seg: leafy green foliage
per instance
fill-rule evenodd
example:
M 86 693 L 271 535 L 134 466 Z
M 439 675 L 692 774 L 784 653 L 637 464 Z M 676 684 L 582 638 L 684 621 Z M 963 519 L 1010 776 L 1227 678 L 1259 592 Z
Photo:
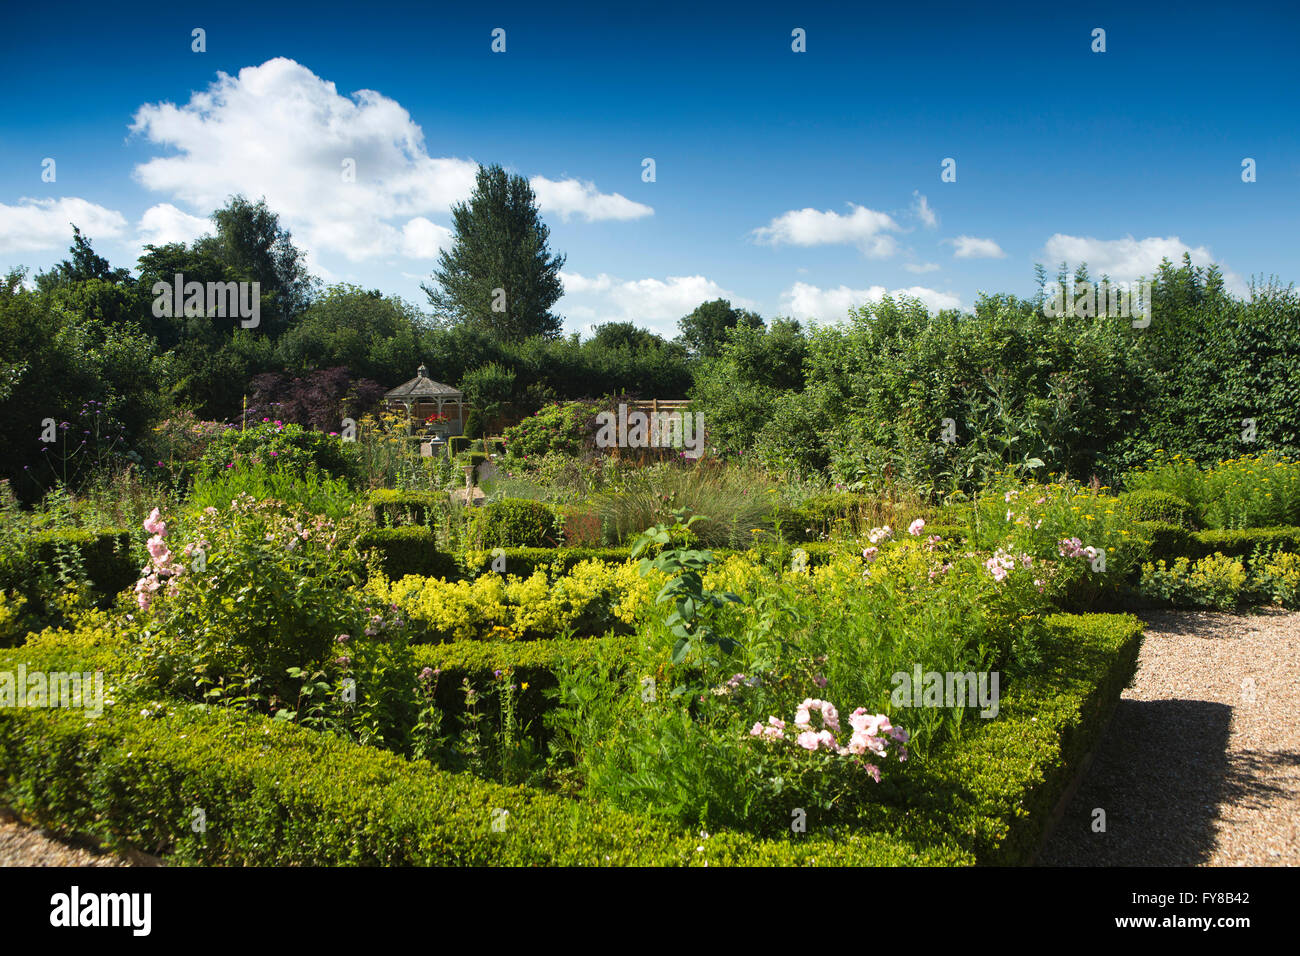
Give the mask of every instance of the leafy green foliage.
M 1126 511 L 1138 521 L 1158 521 L 1190 529 L 1195 528 L 1196 518 L 1194 510 L 1188 502 L 1174 494 L 1152 488 L 1132 490 L 1121 497 L 1122 503 Z
M 544 503 L 525 499 L 503 499 L 490 504 L 475 514 L 469 535 L 477 548 L 536 547 L 557 543 L 557 517 L 554 511 Z
M 302 477 L 314 472 L 349 481 L 355 481 L 359 470 L 355 455 L 345 448 L 341 439 L 295 425 L 265 422 L 241 429 L 230 429 L 219 436 L 207 447 L 198 465 L 197 474 L 200 479 L 216 479 L 227 470 L 243 467 L 277 470 Z
M 631 558 L 638 561 L 638 567 L 643 576 L 652 569 L 666 575 L 668 579 L 654 599 L 656 604 L 673 603 L 663 623 L 675 638 L 671 662 L 678 665 L 690 655 L 708 653 L 714 648 L 726 656 L 738 646 L 734 639 L 718 634 L 710 624 L 710 611 L 723 607 L 726 602 L 739 602 L 739 597 L 729 592 L 703 589 L 702 574 L 714 560 L 710 551 L 669 545 L 680 538 L 700 516 L 693 515 L 683 521 L 683 514 L 679 512 L 673 525 L 660 524 L 644 532 L 633 545 Z M 640 556 L 652 546 L 661 550 L 652 558 Z M 684 686 L 673 690 L 674 694 L 687 692 Z
M 356 546 L 359 551 L 377 550 L 379 557 L 379 566 L 385 575 L 395 580 L 407 575 L 418 575 L 449 579 L 459 577 L 459 568 L 454 556 L 439 550 L 433 532 L 425 525 L 406 525 L 394 527 L 382 527 L 365 531 L 357 539 Z
M 504 432 L 508 456 L 512 462 L 554 454 L 579 455 L 595 429 L 595 409 L 592 404 L 583 402 L 551 403 Z
M 721 350 L 730 331 L 737 327 L 761 328 L 764 324 L 761 316 L 748 310 L 733 308 L 728 300 L 718 299 L 700 304 L 691 313 L 679 320 L 678 325 L 682 339 L 693 354 L 706 358 L 716 357 Z

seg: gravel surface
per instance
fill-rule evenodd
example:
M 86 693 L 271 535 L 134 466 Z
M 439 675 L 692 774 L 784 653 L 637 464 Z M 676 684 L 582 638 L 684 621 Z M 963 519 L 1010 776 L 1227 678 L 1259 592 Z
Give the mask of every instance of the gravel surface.
M 116 867 L 132 865 L 123 858 L 114 854 L 98 853 L 76 844 L 59 839 L 42 831 L 17 822 L 8 814 L 0 815 L 0 866 Z
M 1126 689 L 1082 782 L 1038 860 L 1040 865 L 1091 866 L 1141 865 L 1208 866 L 1300 865 L 1300 614 L 1270 609 L 1247 615 L 1192 611 L 1151 612 L 1133 687 Z M 1105 810 L 1105 832 L 1093 832 L 1096 808 Z

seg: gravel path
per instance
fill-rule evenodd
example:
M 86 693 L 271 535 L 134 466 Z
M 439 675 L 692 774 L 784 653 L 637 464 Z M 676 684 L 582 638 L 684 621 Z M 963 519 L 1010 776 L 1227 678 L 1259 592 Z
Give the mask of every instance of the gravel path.
M 0 812 L 0 866 L 116 867 L 132 865 L 123 858 L 114 854 L 98 853 L 75 844 L 67 842 L 15 821 L 11 815 Z
M 1300 865 L 1300 614 L 1270 609 L 1248 615 L 1190 611 L 1151 612 L 1133 688 L 1126 689 L 1084 778 L 1038 860 L 1040 865 L 1093 866 L 1137 865 L 1212 866 Z M 1094 809 L 1105 810 L 1105 832 L 1093 832 Z

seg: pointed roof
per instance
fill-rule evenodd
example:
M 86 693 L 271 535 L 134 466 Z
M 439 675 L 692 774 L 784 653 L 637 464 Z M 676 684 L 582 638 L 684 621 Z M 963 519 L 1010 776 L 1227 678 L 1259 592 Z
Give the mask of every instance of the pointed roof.
M 417 371 L 416 377 L 386 392 L 384 397 L 386 400 L 417 401 L 425 399 L 451 398 L 455 399 L 464 398 L 461 391 L 428 378 L 428 371 L 425 365 L 421 364 Z

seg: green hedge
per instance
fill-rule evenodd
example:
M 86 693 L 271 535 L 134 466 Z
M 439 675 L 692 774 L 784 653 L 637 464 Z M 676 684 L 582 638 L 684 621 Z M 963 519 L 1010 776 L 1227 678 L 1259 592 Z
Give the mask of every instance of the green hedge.
M 1188 554 L 1192 548 L 1193 534 L 1183 527 L 1165 522 L 1151 521 L 1139 521 L 1134 523 L 1133 529 L 1143 551 L 1142 561 L 1169 560 Z
M 1095 747 L 1121 696 L 1136 671 L 1144 624 L 1131 615 L 1090 614 L 1082 615 L 1057 614 L 1047 619 L 1056 636 L 1037 675 L 1012 683 L 1002 694 L 998 719 L 981 721 L 985 731 L 951 742 L 927 765 L 939 791 L 953 794 L 951 832 L 940 822 L 937 833 L 961 833 L 970 837 L 968 847 L 983 864 L 1010 865 L 1031 863 L 1046 834 L 1053 810 L 1079 770 L 1083 757 Z M 936 820 L 932 818 L 921 831 L 928 832 Z
M 428 491 L 379 489 L 371 492 L 369 498 L 369 506 L 376 524 L 380 527 L 390 527 L 408 524 L 431 525 L 441 512 L 448 510 L 449 505 L 445 494 Z
M 359 536 L 356 543 L 358 550 L 376 549 L 379 553 L 381 566 L 387 577 L 395 580 L 407 575 L 418 575 L 455 580 L 459 575 L 459 567 L 454 556 L 437 549 L 434 535 L 428 527 L 421 525 L 406 526 L 370 529 Z
M 411 865 L 415 866 L 558 865 L 955 865 L 973 861 L 951 841 L 920 849 L 890 834 L 814 835 L 797 842 L 762 841 L 742 834 L 717 833 L 706 838 L 639 815 L 525 788 L 502 786 L 297 727 L 217 709 L 201 715 L 179 707 L 159 717 L 144 717 L 133 707 L 123 705 L 90 722 L 79 713 L 49 709 L 0 710 L 0 801 L 32 822 L 60 833 L 90 836 L 118 849 L 130 847 L 168 856 L 169 862 L 215 865 Z M 190 827 L 196 807 L 206 814 L 206 830 L 198 834 Z
M 563 665 L 586 663 L 607 654 L 631 656 L 639 638 L 635 635 L 609 635 L 604 637 L 564 638 L 517 642 L 472 640 L 413 646 L 416 668 L 429 667 L 439 671 L 436 697 L 439 707 L 448 714 L 457 715 L 464 711 L 464 697 L 461 688 L 462 681 L 468 679 L 475 688 L 483 689 L 493 682 L 495 671 L 514 669 L 515 683 L 522 686 L 516 702 L 517 715 L 525 725 L 532 724 L 535 730 L 540 730 L 540 718 L 550 703 L 545 693 L 557 685 L 556 671 Z M 488 717 L 495 727 L 499 713 L 488 713 Z M 523 691 L 522 683 L 530 686 Z
M 539 547 L 554 546 L 557 542 L 558 516 L 552 508 L 543 502 L 526 499 L 505 498 L 494 502 L 475 512 L 472 519 L 471 539 L 481 548 Z
M 1175 494 L 1157 489 L 1137 489 L 1121 495 L 1121 503 L 1126 512 L 1138 521 L 1154 521 L 1175 525 L 1189 530 L 1197 526 L 1196 512 L 1190 503 Z
M 961 738 L 935 748 L 898 804 L 880 804 L 870 829 L 764 841 L 733 832 L 701 837 L 637 814 L 520 787 L 506 787 L 299 728 L 219 710 L 199 714 L 180 706 L 159 717 L 141 717 L 137 702 L 123 701 L 92 722 L 79 713 L 37 709 L 0 709 L 0 801 L 41 826 L 167 855 L 174 861 L 234 865 L 825 865 L 937 865 L 1026 863 L 1033 858 L 1055 807 L 1134 672 L 1142 628 L 1137 619 L 1121 615 L 1054 616 L 1047 621 L 1055 633 L 1042 671 L 1005 687 L 997 719 L 979 722 Z M 540 647 L 448 647 L 428 649 L 428 663 L 474 671 L 512 661 L 518 666 L 555 666 Z M 42 666 L 39 653 L 0 653 L 0 669 Z M 208 823 L 204 834 L 190 828 L 194 808 L 203 808 Z M 504 832 L 492 830 L 501 809 L 509 812 Z
M 1149 556 L 1145 560 L 1163 559 L 1169 562 L 1181 556 L 1196 559 L 1219 553 L 1234 557 L 1247 557 L 1258 545 L 1300 552 L 1300 527 L 1261 528 L 1193 531 L 1165 522 L 1136 522 L 1135 529 L 1143 539 L 1149 542 Z
M 1232 557 L 1248 557 L 1257 546 L 1261 546 L 1291 551 L 1300 551 L 1300 527 L 1278 527 L 1274 528 L 1260 528 L 1198 531 L 1191 534 L 1186 556 L 1195 559 L 1203 558 L 1217 552 Z

